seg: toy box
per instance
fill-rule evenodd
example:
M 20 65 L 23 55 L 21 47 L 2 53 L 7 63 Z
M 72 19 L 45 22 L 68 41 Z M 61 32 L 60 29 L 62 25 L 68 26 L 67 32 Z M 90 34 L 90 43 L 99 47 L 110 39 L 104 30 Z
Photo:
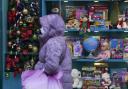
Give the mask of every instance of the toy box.
M 114 59 L 123 59 L 123 39 L 112 39 L 110 40 L 110 44 L 111 58 Z

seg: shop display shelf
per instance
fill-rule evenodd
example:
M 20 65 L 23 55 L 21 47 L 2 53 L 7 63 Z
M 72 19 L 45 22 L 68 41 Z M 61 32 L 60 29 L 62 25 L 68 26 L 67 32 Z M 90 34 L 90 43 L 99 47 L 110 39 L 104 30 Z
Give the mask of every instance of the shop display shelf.
M 127 62 L 128 64 L 128 59 L 101 59 L 97 60 L 99 59 L 95 59 L 89 58 L 91 59 L 85 58 L 76 58 L 72 59 L 73 61 L 74 62 L 113 62 L 118 63 L 116 62 L 120 63 Z

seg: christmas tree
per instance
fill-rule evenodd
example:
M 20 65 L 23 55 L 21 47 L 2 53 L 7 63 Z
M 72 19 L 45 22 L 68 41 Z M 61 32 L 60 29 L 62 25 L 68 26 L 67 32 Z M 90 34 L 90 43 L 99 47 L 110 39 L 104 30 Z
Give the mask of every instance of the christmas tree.
M 38 53 L 39 44 L 38 40 L 39 26 L 39 0 L 9 0 L 8 13 L 8 27 L 7 34 L 8 32 L 7 38 L 8 38 L 6 59 L 5 69 L 6 73 L 6 77 L 9 77 L 9 73 L 12 72 L 14 72 L 14 76 L 16 76 L 16 75 L 24 70 L 32 69 L 37 59 Z

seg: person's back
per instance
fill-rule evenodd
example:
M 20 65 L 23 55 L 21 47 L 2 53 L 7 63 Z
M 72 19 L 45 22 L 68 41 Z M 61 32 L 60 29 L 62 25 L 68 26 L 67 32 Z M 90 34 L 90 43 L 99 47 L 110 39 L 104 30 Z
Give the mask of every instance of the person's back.
M 39 53 L 39 62 L 36 64 L 35 69 L 42 69 L 44 68 L 45 73 L 48 75 L 52 75 L 56 74 L 59 70 L 62 70 L 64 74 L 63 75 L 62 79 L 61 79 L 64 89 L 72 89 L 72 79 L 71 74 L 72 64 L 70 54 L 70 52 L 66 44 L 64 37 L 63 38 L 65 26 L 63 21 L 61 17 L 57 15 L 53 14 L 54 15 L 49 15 L 42 17 L 41 16 L 40 22 L 42 26 L 41 33 L 42 31 L 42 33 L 40 40 L 42 46 Z

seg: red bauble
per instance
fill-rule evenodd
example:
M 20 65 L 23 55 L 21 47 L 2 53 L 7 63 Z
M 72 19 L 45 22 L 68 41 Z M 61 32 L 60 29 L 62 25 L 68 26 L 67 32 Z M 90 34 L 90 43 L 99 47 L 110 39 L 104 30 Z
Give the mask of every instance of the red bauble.
M 15 57 L 15 59 L 14 59 L 17 64 L 19 61 L 19 57 Z
M 23 55 L 28 55 L 28 50 L 24 49 L 23 51 Z
M 32 35 L 32 30 L 29 30 L 27 31 L 28 35 Z

